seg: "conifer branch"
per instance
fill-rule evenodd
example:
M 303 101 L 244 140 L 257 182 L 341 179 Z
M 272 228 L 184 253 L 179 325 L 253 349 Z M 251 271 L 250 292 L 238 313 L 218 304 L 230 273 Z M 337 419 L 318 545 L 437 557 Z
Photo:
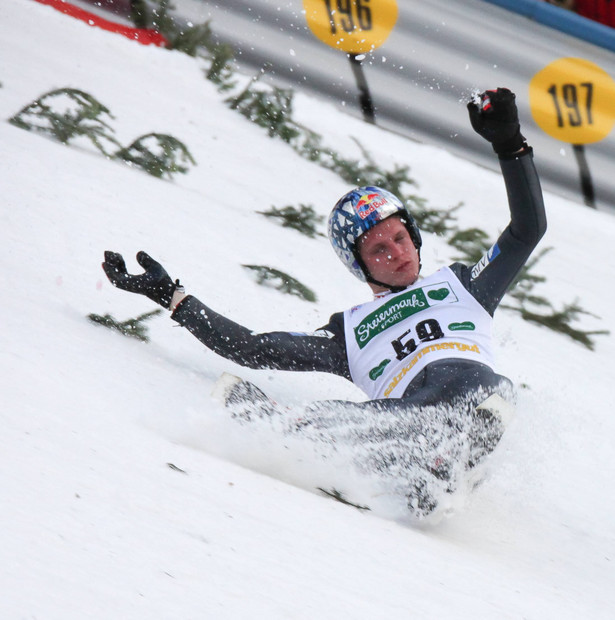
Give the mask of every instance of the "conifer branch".
M 241 265 L 246 269 L 253 271 L 256 275 L 256 280 L 258 284 L 265 286 L 270 286 L 285 293 L 297 296 L 306 301 L 313 302 L 317 302 L 317 297 L 313 291 L 291 276 L 277 269 L 262 265 Z
M 112 315 L 108 314 L 103 315 L 91 314 L 87 317 L 90 321 L 116 331 L 127 337 L 132 337 L 144 342 L 149 342 L 148 329 L 144 322 L 162 313 L 162 309 L 155 309 L 155 310 L 144 313 L 136 317 L 119 322 Z

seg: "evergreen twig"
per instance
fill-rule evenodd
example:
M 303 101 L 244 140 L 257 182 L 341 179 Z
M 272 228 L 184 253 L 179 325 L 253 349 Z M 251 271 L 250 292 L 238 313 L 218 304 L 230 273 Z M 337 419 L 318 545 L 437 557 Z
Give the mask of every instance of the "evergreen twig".
M 95 323 L 116 331 L 127 337 L 133 337 L 143 342 L 149 342 L 148 329 L 144 322 L 161 313 L 162 309 L 155 309 L 155 310 L 144 313 L 136 317 L 119 322 L 111 314 L 99 315 L 93 313 L 88 315 L 88 319 Z
M 206 73 L 206 78 L 216 84 L 221 91 L 228 90 L 234 86 L 233 71 L 231 64 L 234 56 L 234 50 L 229 44 L 216 42 L 209 21 L 199 24 L 184 23 L 173 18 L 171 12 L 175 7 L 166 0 L 159 0 L 153 5 L 145 0 L 132 0 L 131 18 L 136 27 L 154 29 L 164 35 L 168 42 L 168 49 L 179 51 L 193 57 L 204 58 L 210 62 L 210 66 Z
M 195 160 L 182 142 L 171 135 L 153 132 L 140 137 L 127 147 L 123 147 L 113 136 L 114 130 L 103 117 L 114 118 L 109 109 L 89 94 L 81 90 L 70 88 L 61 88 L 46 93 L 33 102 L 26 106 L 8 121 L 14 125 L 23 129 L 41 132 L 65 144 L 79 136 L 87 137 L 103 154 L 111 159 L 115 158 L 140 167 L 150 174 L 159 178 L 187 172 L 186 162 L 196 165 Z M 112 153 L 105 148 L 104 141 L 119 149 Z
M 565 304 L 561 310 L 554 310 L 550 303 L 548 305 L 552 310 L 550 314 L 542 314 L 534 312 L 522 306 L 512 306 L 502 303 L 502 307 L 519 313 L 523 319 L 548 328 L 554 331 L 562 333 L 582 344 L 590 350 L 594 350 L 595 344 L 591 337 L 595 335 L 606 335 L 610 334 L 610 330 L 584 330 L 575 328 L 572 324 L 578 317 L 581 314 L 591 315 L 592 314 L 582 309 L 575 300 L 574 302 Z
M 108 142 L 115 146 L 121 146 L 113 135 L 114 131 L 104 117 L 114 118 L 109 109 L 88 93 L 74 88 L 60 88 L 49 92 L 43 95 L 9 119 L 10 123 L 23 129 L 36 131 L 44 133 L 64 144 L 77 137 L 82 136 L 88 138 L 105 156 L 110 156 L 103 143 Z
M 113 156 L 135 165 L 156 177 L 161 178 L 165 175 L 170 178 L 176 173 L 186 173 L 188 169 L 183 163 L 197 164 L 186 146 L 178 139 L 168 134 L 150 133 L 138 138 L 130 145 L 119 150 Z
M 263 74 L 261 73 L 252 80 L 248 84 L 238 95 L 227 98 L 226 102 L 232 110 L 236 110 L 251 121 L 266 129 L 270 137 L 277 136 L 288 144 L 300 134 L 299 130 L 294 122 L 288 120 L 292 115 L 292 102 L 293 94 L 292 90 L 276 87 L 259 89 L 253 88 Z
M 266 286 L 270 286 L 285 293 L 297 296 L 309 302 L 317 302 L 317 297 L 313 291 L 291 276 L 277 269 L 262 265 L 243 265 L 241 266 L 256 273 L 257 283 Z
M 346 505 L 354 507 L 362 511 L 370 511 L 371 509 L 367 506 L 361 505 L 354 503 L 346 498 L 341 492 L 335 489 L 327 490 L 321 487 L 317 487 L 317 490 L 321 491 L 325 495 L 334 499 L 337 501 Z
M 257 213 L 267 217 L 279 220 L 282 226 L 294 229 L 311 238 L 318 236 L 326 236 L 322 233 L 316 230 L 316 226 L 324 221 L 324 216 L 317 214 L 312 205 L 299 204 L 299 208 L 289 205 L 279 209 L 273 205 L 269 211 L 257 211 Z

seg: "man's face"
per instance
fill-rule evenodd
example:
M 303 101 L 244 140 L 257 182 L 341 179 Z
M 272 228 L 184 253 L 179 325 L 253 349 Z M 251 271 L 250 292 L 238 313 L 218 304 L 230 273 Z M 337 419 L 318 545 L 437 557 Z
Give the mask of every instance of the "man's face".
M 389 217 L 381 222 L 361 236 L 358 241 L 360 255 L 371 276 L 376 280 L 394 287 L 405 287 L 417 281 L 420 267 L 419 255 L 403 222 L 397 217 Z M 369 283 L 372 290 L 377 293 L 389 289 Z

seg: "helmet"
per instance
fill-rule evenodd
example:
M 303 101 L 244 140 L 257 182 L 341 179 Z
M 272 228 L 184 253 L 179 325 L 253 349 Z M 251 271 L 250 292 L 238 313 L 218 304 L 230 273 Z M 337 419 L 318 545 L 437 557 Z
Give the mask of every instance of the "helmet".
M 330 215 L 328 223 L 328 236 L 335 252 L 351 273 L 364 282 L 370 280 L 370 275 L 365 270 L 357 249 L 356 243 L 359 237 L 385 219 L 395 215 L 400 216 L 405 225 L 416 248 L 419 253 L 422 242 L 419 229 L 414 219 L 402 201 L 389 191 L 373 186 L 357 187 L 343 196 L 335 205 Z

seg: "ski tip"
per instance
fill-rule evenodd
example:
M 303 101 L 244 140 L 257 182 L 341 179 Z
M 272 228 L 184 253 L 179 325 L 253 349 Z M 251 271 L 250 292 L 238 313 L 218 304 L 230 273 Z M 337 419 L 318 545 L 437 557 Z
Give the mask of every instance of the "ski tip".
M 475 408 L 478 411 L 486 411 L 500 419 L 505 429 L 509 425 L 513 418 L 515 413 L 515 406 L 498 394 L 493 394 Z
M 214 384 L 211 393 L 212 398 L 224 404 L 226 403 L 227 395 L 233 386 L 243 381 L 241 378 L 230 373 L 224 372 Z

